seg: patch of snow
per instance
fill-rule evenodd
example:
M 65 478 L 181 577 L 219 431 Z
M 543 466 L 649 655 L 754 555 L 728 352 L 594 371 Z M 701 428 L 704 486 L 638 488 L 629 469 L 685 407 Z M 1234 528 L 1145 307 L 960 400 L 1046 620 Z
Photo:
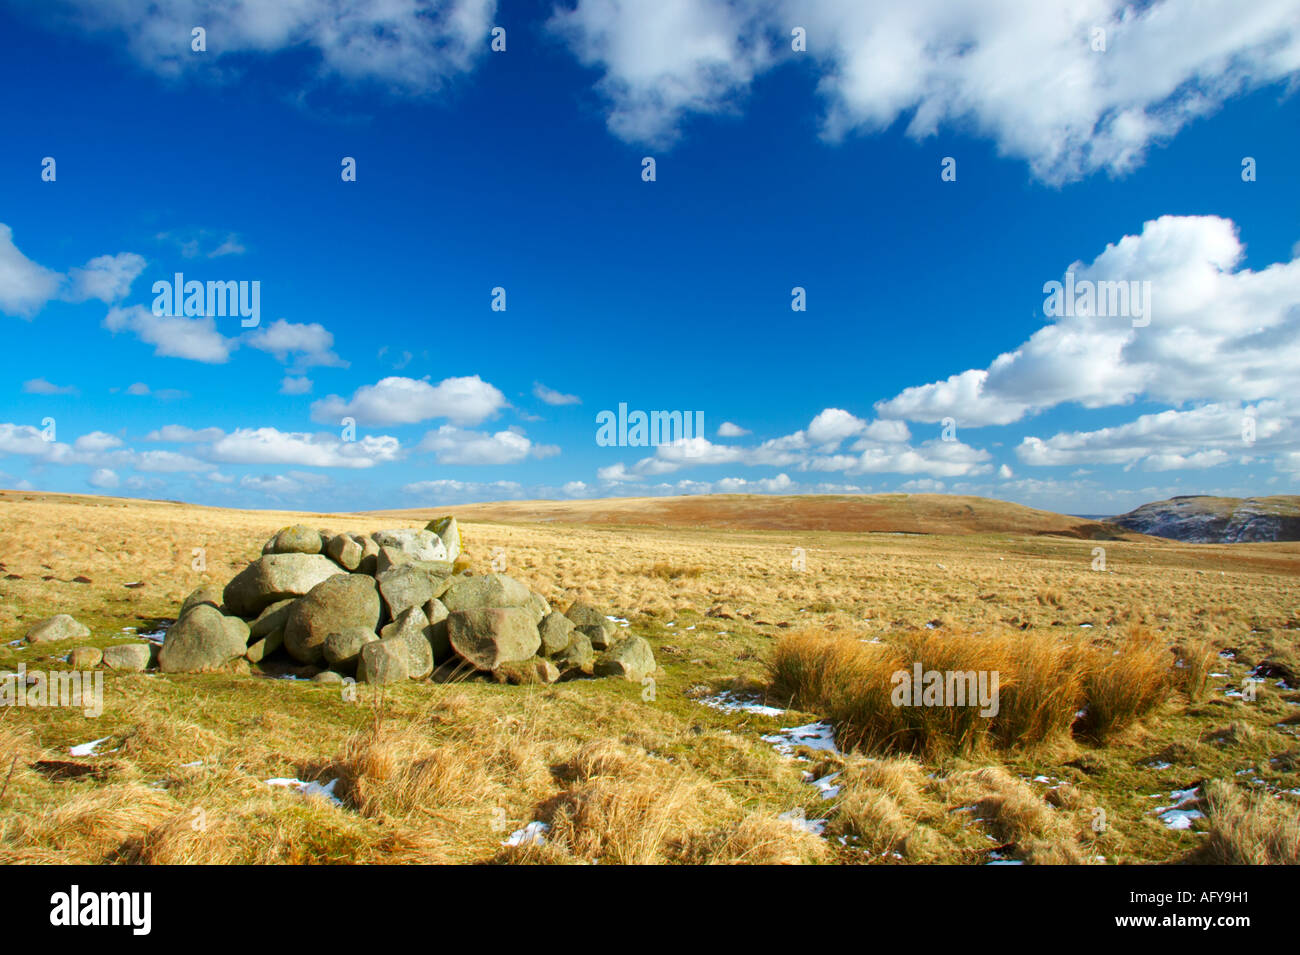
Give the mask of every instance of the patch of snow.
M 727 690 L 714 696 L 701 699 L 699 702 L 712 708 L 728 712 L 742 712 L 767 716 L 781 716 L 785 710 L 765 705 L 752 698 L 742 698 Z
M 825 818 L 819 819 L 807 819 L 802 808 L 797 808 L 780 814 L 777 818 L 789 822 L 795 827 L 819 836 L 823 835 L 827 821 Z
M 1203 813 L 1196 809 L 1186 810 L 1173 808 L 1161 813 L 1159 817 L 1166 827 L 1172 830 L 1189 830 L 1194 820 L 1203 818 Z
M 1172 764 L 1164 761 L 1148 763 L 1148 768 L 1155 770 L 1163 770 L 1171 768 Z
M 266 781 L 268 785 L 294 789 L 305 796 L 314 797 L 318 796 L 326 798 L 336 805 L 343 806 L 342 802 L 334 793 L 338 778 L 323 784 L 316 782 L 306 782 L 293 778 L 274 778 Z
M 512 833 L 506 840 L 501 843 L 503 846 L 514 847 L 526 845 L 545 845 L 545 833 L 549 832 L 549 825 L 540 821 L 531 821 L 524 827 Z
M 836 772 L 818 779 L 812 780 L 810 784 L 818 789 L 823 800 L 827 800 L 835 798 L 840 794 L 841 786 L 833 784 L 835 779 L 841 775 L 841 772 Z
M 84 757 L 96 755 L 96 751 L 99 745 L 109 740 L 112 737 L 105 737 L 90 742 L 71 747 L 69 750 L 70 755 L 77 757 Z
M 834 730 L 832 725 L 826 722 L 818 722 L 796 727 L 782 729 L 776 733 L 762 736 L 761 739 L 774 745 L 778 752 L 786 756 L 792 756 L 796 748 L 803 747 L 814 750 L 839 754 L 834 739 Z

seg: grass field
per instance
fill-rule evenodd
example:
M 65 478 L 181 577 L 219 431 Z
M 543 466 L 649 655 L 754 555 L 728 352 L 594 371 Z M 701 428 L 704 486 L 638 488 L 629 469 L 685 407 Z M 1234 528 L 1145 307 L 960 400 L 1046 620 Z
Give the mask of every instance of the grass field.
M 311 681 L 215 675 L 105 674 L 105 713 L 93 720 L 72 709 L 0 709 L 0 862 L 344 862 L 357 861 L 966 863 L 1286 862 L 1300 856 L 1300 544 L 1183 545 L 992 502 L 892 495 L 840 507 L 824 498 L 757 499 L 485 505 L 456 509 L 475 568 L 495 562 L 561 608 L 588 599 L 650 640 L 661 668 L 652 687 L 601 679 L 522 688 L 477 681 L 358 689 L 354 699 Z M 34 621 L 65 611 L 91 627 L 98 647 L 158 627 L 198 585 L 228 581 L 280 526 L 299 521 L 340 531 L 423 525 L 436 511 L 314 515 L 228 510 L 155 502 L 0 491 L 0 669 L 60 669 L 70 645 L 15 645 Z M 1102 738 L 1064 724 L 1014 740 L 905 750 L 836 724 L 836 749 L 774 745 L 784 730 L 821 723 L 838 698 L 792 699 L 777 667 L 803 640 L 910 648 L 926 640 L 979 654 L 988 640 L 1104 659 L 1137 633 L 1162 668 L 1154 697 Z M 338 803 L 266 783 L 278 777 L 332 784 Z M 550 825 L 546 844 L 502 845 L 531 820 Z M 1090 688 L 1089 702 L 1134 684 L 1121 668 L 1112 685 Z M 1256 700 L 1241 697 L 1242 680 L 1264 663 Z M 1171 828 L 1155 810 L 1186 809 L 1186 829 Z M 95 756 L 71 757 L 70 747 L 103 738 Z M 1023 686 L 1040 678 L 1017 656 Z

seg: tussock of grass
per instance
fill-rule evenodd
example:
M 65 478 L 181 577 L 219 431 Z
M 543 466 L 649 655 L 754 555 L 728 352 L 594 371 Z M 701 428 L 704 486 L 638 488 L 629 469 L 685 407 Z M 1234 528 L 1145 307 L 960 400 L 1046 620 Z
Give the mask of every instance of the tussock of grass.
M 1205 785 L 1206 814 L 1209 824 L 1209 838 L 1203 850 L 1207 863 L 1223 865 L 1300 865 L 1300 811 L 1295 802 L 1289 802 L 1256 792 L 1246 792 L 1223 780 L 1212 780 Z
M 705 571 L 702 566 L 659 561 L 655 563 L 644 572 L 645 576 L 656 578 L 667 581 L 683 579 L 697 578 Z
M 836 725 L 846 743 L 874 751 L 933 755 L 951 752 L 971 753 L 994 743 L 1003 747 L 1040 745 L 1067 736 L 1081 708 L 1088 712 L 1081 728 L 1101 740 L 1154 708 L 1167 695 L 1170 656 L 1148 633 L 1136 632 L 1116 651 L 1033 631 L 987 634 L 905 632 L 878 643 L 867 643 L 847 635 L 810 629 L 781 638 L 769 663 L 772 692 L 802 709 L 822 713 Z M 926 670 L 997 673 L 999 694 L 997 714 L 983 716 L 979 705 L 949 706 L 895 705 L 893 675 L 900 670 L 910 673 L 916 661 Z

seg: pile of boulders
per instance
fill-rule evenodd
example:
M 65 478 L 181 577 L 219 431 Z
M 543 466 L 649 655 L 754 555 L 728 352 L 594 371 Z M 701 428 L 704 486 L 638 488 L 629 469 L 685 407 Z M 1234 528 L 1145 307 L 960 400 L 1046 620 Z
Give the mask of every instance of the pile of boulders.
M 259 556 L 220 590 L 204 586 L 186 598 L 156 657 L 161 671 L 183 673 L 240 670 L 286 657 L 300 668 L 312 668 L 319 682 L 338 682 L 350 677 L 360 682 L 389 683 L 429 678 L 446 680 L 480 672 L 509 683 L 550 683 L 579 675 L 620 676 L 637 682 L 655 670 L 654 654 L 644 638 L 622 633 L 614 622 L 589 604 L 575 603 L 562 615 L 523 583 L 502 573 L 475 575 L 465 566 L 458 522 L 450 517 L 430 522 L 425 529 L 382 530 L 369 535 L 335 534 L 300 525 L 283 528 L 268 542 Z

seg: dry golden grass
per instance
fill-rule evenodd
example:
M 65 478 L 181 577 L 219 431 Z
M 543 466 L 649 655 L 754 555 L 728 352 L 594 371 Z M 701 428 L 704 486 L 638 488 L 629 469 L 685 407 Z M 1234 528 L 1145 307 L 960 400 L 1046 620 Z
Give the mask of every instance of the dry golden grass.
M 305 683 L 230 676 L 182 677 L 108 674 L 105 715 L 97 722 L 63 710 L 0 710 L 0 861 L 196 863 L 497 862 L 562 864 L 621 861 L 732 863 L 985 862 L 994 844 L 1002 855 L 1037 863 L 1178 861 L 1210 838 L 1200 831 L 1170 832 L 1151 815 L 1155 795 L 1248 770 L 1263 796 L 1216 816 L 1241 856 L 1297 822 L 1295 797 L 1274 798 L 1300 785 L 1293 692 L 1265 683 L 1257 704 L 1227 695 L 1261 661 L 1300 672 L 1300 545 L 1182 545 L 1137 538 L 1106 542 L 1108 572 L 1091 571 L 1093 540 L 1010 532 L 925 537 L 848 532 L 827 499 L 803 504 L 780 532 L 744 528 L 744 499 L 691 505 L 597 508 L 590 526 L 461 521 L 472 567 L 503 554 L 507 570 L 559 605 L 582 598 L 622 617 L 651 641 L 661 666 L 655 700 L 618 681 L 577 682 L 549 688 L 411 684 L 345 704 L 335 691 Z M 224 584 L 280 526 L 295 522 L 352 531 L 422 525 L 440 509 L 387 517 L 234 511 L 152 502 L 0 492 L 0 667 L 61 668 L 64 648 L 7 646 L 39 618 L 65 610 L 91 625 L 95 646 L 174 613 L 182 598 L 201 583 Z M 852 680 L 923 653 L 927 669 L 1001 661 L 999 720 L 985 728 L 949 714 L 905 714 Z M 840 719 L 841 739 L 916 757 L 810 754 L 825 766 L 780 758 L 762 735 L 817 719 Z M 962 512 L 958 502 L 898 498 L 862 503 L 856 521 L 903 520 L 951 531 L 1013 511 Z M 800 710 L 775 717 L 717 711 L 696 702 L 723 689 L 762 695 L 772 661 Z M 342 806 L 265 784 L 279 775 L 335 783 Z M 533 819 L 553 825 L 548 843 L 505 848 L 504 838 Z M 824 802 L 799 774 L 842 772 L 840 795 Z M 827 822 L 823 840 L 777 816 L 794 808 Z M 96 757 L 69 759 L 68 746 L 109 735 Z M 1073 713 L 1095 700 L 1099 717 L 1087 734 Z M 619 515 L 654 518 L 638 528 L 613 524 Z M 206 572 L 191 568 L 196 547 L 204 548 Z M 760 508 L 750 525 L 781 515 Z
M 1029 631 L 974 634 L 903 632 L 875 644 L 821 630 L 802 631 L 780 638 L 769 661 L 773 693 L 804 709 L 826 713 L 846 743 L 872 751 L 917 753 L 929 756 L 980 751 L 994 741 L 1004 746 L 1033 746 L 1057 740 L 1071 729 L 1081 708 L 1086 712 L 1080 730 L 1103 740 L 1155 708 L 1168 695 L 1170 654 L 1149 631 L 1137 628 L 1114 650 Z M 987 689 L 994 690 L 993 675 L 997 677 L 996 713 L 986 713 L 973 695 L 964 695 L 965 704 L 897 702 L 895 674 L 911 675 L 917 663 L 926 671 L 987 675 Z M 959 680 L 948 685 L 970 694 L 970 683 Z
M 1206 814 L 1209 821 L 1209 838 L 1204 852 L 1211 864 L 1228 865 L 1300 865 L 1300 821 L 1295 806 L 1259 793 L 1244 792 L 1231 784 L 1220 780 L 1211 780 L 1205 787 Z

